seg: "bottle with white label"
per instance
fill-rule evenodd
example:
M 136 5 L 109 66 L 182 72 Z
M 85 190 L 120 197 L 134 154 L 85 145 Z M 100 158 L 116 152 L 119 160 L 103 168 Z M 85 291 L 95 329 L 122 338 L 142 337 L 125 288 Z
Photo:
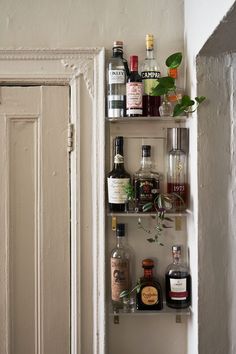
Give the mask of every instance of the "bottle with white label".
M 107 113 L 108 117 L 112 118 L 119 117 L 125 117 L 126 97 L 126 84 L 128 65 L 127 67 L 127 62 L 123 57 L 123 41 L 115 41 L 113 45 L 113 52 L 112 56 L 109 61 L 108 65 L 107 78 Z
M 173 262 L 167 268 L 165 276 L 166 298 L 166 303 L 169 307 L 177 309 L 188 308 L 191 304 L 191 277 L 188 266 L 181 262 L 181 246 L 179 245 L 172 246 Z
M 112 212 L 124 212 L 126 208 L 127 198 L 126 192 L 125 191 L 125 187 L 131 182 L 130 174 L 126 171 L 124 167 L 123 146 L 123 136 L 117 136 L 114 141 L 114 162 L 112 171 L 108 174 L 107 178 L 108 194 L 108 200 L 109 210 Z
M 120 297 L 120 293 L 125 290 L 129 290 L 131 285 L 130 276 L 130 268 L 131 254 L 128 247 L 125 244 L 125 224 L 116 224 L 116 247 L 112 250 L 110 259 L 111 273 L 111 297 L 113 308 L 123 308 L 123 303 Z
M 126 87 L 126 112 L 127 116 L 131 117 L 142 116 L 143 110 L 142 96 L 143 94 L 143 86 L 142 79 L 138 72 L 138 56 L 134 55 L 130 57 L 130 74 L 127 80 Z

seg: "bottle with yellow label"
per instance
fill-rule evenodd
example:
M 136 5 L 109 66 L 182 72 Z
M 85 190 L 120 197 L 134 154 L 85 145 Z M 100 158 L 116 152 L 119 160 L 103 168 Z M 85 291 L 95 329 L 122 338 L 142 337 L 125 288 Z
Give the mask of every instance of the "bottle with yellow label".
M 140 288 L 139 292 L 137 292 L 137 296 L 136 303 L 137 310 L 162 310 L 163 306 L 163 299 L 161 286 L 157 279 L 153 276 L 153 272 L 154 262 L 152 259 L 144 259 L 142 262 L 142 266 L 144 269 L 144 275 L 140 280 L 141 285 Z

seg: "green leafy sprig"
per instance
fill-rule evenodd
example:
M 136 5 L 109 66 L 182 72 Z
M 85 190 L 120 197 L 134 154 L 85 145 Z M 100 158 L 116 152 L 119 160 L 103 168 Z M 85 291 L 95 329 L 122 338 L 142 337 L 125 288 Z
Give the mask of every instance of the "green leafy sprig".
M 195 112 L 198 106 L 207 98 L 203 96 L 195 97 L 195 99 L 191 99 L 189 95 L 184 95 L 180 101 L 175 105 L 173 112 L 173 117 L 175 117 L 184 114 L 182 113 L 187 113 L 187 114 Z M 156 86 L 152 90 L 151 95 L 156 96 L 160 96 L 167 95 L 169 91 L 176 91 L 175 80 L 168 76 L 158 78 Z M 182 54 L 180 51 L 169 56 L 166 60 L 166 66 L 170 69 L 178 68 L 182 61 Z

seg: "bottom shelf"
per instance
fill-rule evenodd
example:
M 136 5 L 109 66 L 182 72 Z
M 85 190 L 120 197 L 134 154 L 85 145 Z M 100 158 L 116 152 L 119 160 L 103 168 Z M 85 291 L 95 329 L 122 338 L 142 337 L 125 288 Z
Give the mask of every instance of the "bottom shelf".
M 190 316 L 191 314 L 191 307 L 190 307 L 183 309 L 173 309 L 167 306 L 166 303 L 163 303 L 163 309 L 159 311 L 142 311 L 135 309 L 137 308 L 132 308 L 131 310 L 127 311 L 123 309 L 113 309 L 111 305 L 109 313 L 110 316 L 114 316 L 114 322 L 115 324 L 119 324 L 119 317 L 122 316 L 147 316 L 168 315 L 172 315 L 176 316 L 176 323 L 181 323 L 182 321 L 181 317 L 184 316 Z

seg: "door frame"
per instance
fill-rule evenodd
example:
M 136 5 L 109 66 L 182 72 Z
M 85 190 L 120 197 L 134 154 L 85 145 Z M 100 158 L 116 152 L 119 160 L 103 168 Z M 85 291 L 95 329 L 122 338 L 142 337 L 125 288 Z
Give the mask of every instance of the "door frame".
M 80 167 L 81 155 L 79 139 L 81 120 L 89 118 L 81 116 L 80 88 L 82 76 L 92 101 L 91 136 L 91 147 L 92 151 L 91 162 L 91 168 L 93 172 L 92 185 L 93 203 L 91 214 L 93 237 L 93 260 L 92 264 L 93 284 L 93 354 L 104 354 L 105 350 L 105 224 L 104 206 L 105 202 L 104 178 L 105 164 L 105 121 L 104 98 L 104 48 L 77 48 L 75 49 L 18 49 L 14 50 L 0 49 L 0 86 L 13 85 L 69 85 L 71 95 L 70 104 L 70 122 L 73 126 L 74 147 L 70 154 L 71 181 L 71 354 L 81 354 L 81 303 L 80 299 L 81 291 L 80 275 L 81 269 L 80 264 L 81 260 L 80 251 L 81 234 L 80 230 L 82 201 L 80 197 Z M 0 276 L 6 286 L 7 275 L 4 260 L 0 258 Z M 2 330 L 2 335 L 7 339 L 8 331 L 7 325 Z M 1 103 L 1 91 L 0 93 L 0 105 Z

